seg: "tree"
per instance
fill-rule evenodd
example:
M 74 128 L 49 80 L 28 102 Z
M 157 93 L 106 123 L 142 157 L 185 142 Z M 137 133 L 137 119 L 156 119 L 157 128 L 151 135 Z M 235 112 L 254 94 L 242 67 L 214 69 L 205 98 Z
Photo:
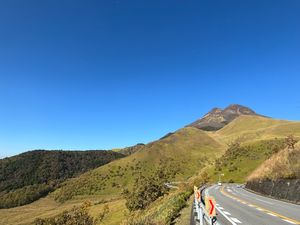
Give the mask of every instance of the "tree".
M 168 192 L 168 188 L 165 184 L 169 182 L 171 178 L 173 178 L 176 172 L 173 168 L 166 163 L 162 162 L 160 166 L 153 172 L 148 176 L 144 176 L 141 172 L 135 180 L 132 191 L 126 189 L 122 192 L 126 200 L 126 205 L 129 210 L 132 211 L 144 209 L 158 198 L 164 195 Z

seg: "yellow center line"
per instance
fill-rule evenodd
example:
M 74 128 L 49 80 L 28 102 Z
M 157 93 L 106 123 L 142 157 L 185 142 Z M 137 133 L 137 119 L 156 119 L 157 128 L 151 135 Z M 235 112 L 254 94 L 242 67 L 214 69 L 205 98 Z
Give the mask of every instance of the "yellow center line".
M 264 208 L 260 206 L 256 205 L 241 199 L 237 197 L 232 195 L 227 192 L 224 191 L 224 185 L 221 189 L 221 193 L 226 196 L 234 199 L 239 201 L 246 202 L 244 203 L 249 204 L 262 210 L 265 212 L 270 213 L 279 217 L 285 220 L 289 221 L 293 223 L 298 224 L 300 225 L 300 222 L 295 220 L 282 215 L 272 211 Z

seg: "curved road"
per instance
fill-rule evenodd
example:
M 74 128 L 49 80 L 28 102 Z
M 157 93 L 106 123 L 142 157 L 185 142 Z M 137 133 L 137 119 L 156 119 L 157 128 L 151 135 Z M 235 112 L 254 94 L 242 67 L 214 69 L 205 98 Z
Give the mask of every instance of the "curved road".
M 212 196 L 216 199 L 217 207 L 217 217 L 219 225 L 279 225 L 300 224 L 300 205 L 298 205 L 281 201 L 262 196 L 248 191 L 235 184 L 223 184 L 223 186 L 219 186 L 215 185 L 210 187 L 205 190 L 205 194 Z

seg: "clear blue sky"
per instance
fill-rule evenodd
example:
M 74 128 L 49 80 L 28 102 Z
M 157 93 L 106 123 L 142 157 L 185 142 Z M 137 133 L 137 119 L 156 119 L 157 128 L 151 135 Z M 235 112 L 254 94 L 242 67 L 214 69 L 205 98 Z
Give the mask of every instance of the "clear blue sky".
M 54 1 L 12 0 L 0 2 L 0 157 L 13 155 L 31 149 L 106 149 L 133 145 L 139 142 L 146 143 L 161 137 L 168 132 L 178 129 L 200 117 L 213 107 L 224 107 L 231 103 L 239 103 L 250 107 L 259 113 L 273 117 L 294 120 L 300 120 L 300 0 L 218 0 L 181 0 L 147 1 L 114 0 L 92 1 L 64 0 Z

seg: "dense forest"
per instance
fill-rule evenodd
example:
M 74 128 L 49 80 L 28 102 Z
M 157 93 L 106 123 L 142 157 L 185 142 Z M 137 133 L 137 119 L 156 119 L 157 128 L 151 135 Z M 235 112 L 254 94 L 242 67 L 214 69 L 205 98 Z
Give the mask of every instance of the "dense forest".
M 2 159 L 0 161 L 0 208 L 8 208 L 26 204 L 36 200 L 57 188 L 62 182 L 68 178 L 74 177 L 80 174 L 110 162 L 113 160 L 124 157 L 123 154 L 111 151 L 94 150 L 88 151 L 54 151 L 36 150 L 23 153 L 19 155 Z

